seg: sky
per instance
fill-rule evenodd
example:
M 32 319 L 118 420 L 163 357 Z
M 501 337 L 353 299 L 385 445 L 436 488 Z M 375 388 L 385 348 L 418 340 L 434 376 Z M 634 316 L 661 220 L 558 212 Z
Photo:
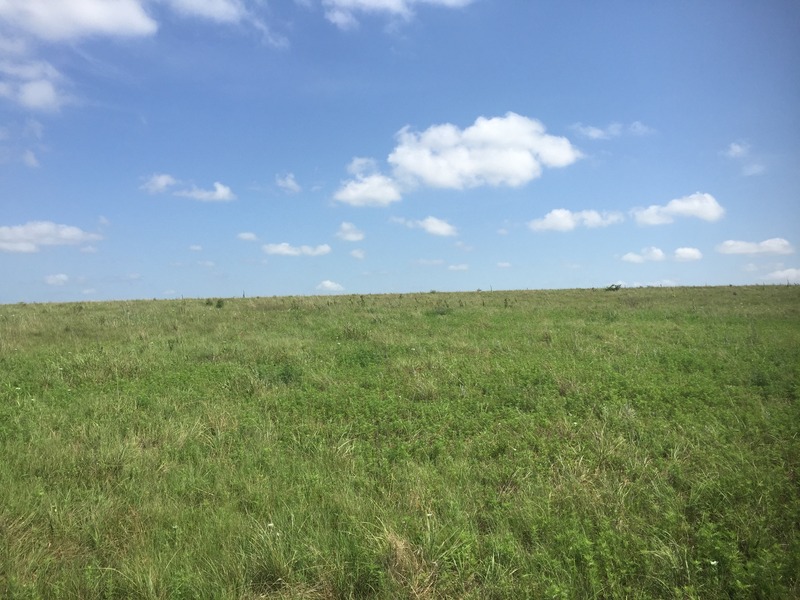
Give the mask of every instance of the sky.
M 166 298 L 199 298 L 605 287 L 800 283 L 800 7 L 796 0 L 619 1 L 531 0 L 0 0 L 0 303 Z

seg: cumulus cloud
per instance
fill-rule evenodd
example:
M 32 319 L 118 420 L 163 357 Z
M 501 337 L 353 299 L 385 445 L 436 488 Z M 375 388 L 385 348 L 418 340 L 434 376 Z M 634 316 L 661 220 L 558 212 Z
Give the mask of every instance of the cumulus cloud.
M 257 241 L 257 235 L 251 232 L 242 232 L 236 235 L 237 239 L 244 241 Z
M 327 254 L 331 252 L 331 248 L 328 244 L 319 245 L 314 247 L 306 245 L 298 246 L 292 246 L 285 242 L 276 244 L 272 243 L 263 245 L 262 248 L 265 253 L 270 255 L 293 256 L 319 256 Z
M 711 194 L 697 192 L 691 195 L 669 201 L 666 205 L 652 205 L 646 208 L 636 208 L 632 212 L 637 223 L 641 225 L 657 225 L 673 223 L 676 217 L 693 217 L 712 222 L 721 219 L 725 212 L 723 208 Z
M 623 214 L 616 212 L 599 212 L 595 210 L 586 210 L 574 212 L 566 209 L 553 209 L 542 218 L 529 221 L 528 226 L 534 231 L 544 231 L 549 230 L 566 232 L 571 231 L 580 226 L 591 228 L 604 227 L 624 221 Z
M 330 280 L 325 280 L 316 286 L 316 289 L 321 291 L 328 292 L 339 292 L 344 290 L 344 287 L 338 283 Z
M 77 227 L 54 223 L 49 221 L 32 221 L 23 225 L 11 226 L 0 226 L 0 251 L 23 253 L 29 253 L 38 252 L 42 246 L 75 245 L 103 239 L 99 234 L 85 232 Z
M 366 235 L 356 227 L 353 223 L 347 222 L 342 222 L 336 235 L 336 236 L 344 241 L 355 242 L 363 240 Z
M 473 0 L 323 0 L 326 18 L 332 23 L 342 29 L 351 29 L 357 27 L 358 23 L 357 15 L 360 13 L 383 14 L 388 16 L 407 20 L 413 17 L 413 6 L 418 5 L 430 5 L 451 8 L 460 8 L 469 5 Z
M 355 158 L 347 168 L 355 177 L 344 182 L 334 196 L 335 200 L 357 206 L 384 206 L 400 200 L 403 192 L 422 186 L 457 190 L 482 186 L 502 186 L 519 187 L 541 176 L 543 169 L 565 167 L 577 161 L 583 155 L 566 138 L 548 134 L 541 122 L 510 112 L 503 117 L 480 117 L 464 130 L 450 123 L 434 125 L 421 132 L 412 131 L 410 127 L 405 127 L 396 134 L 397 143 L 387 159 L 392 168 L 391 176 L 381 174 L 374 159 Z
M 674 255 L 675 260 L 683 262 L 694 261 L 702 259 L 702 254 L 700 250 L 696 248 L 688 247 L 682 247 L 676 249 Z
M 565 138 L 547 134 L 544 125 L 539 121 L 510 112 L 504 116 L 489 118 L 479 117 L 474 124 L 462 130 L 451 124 L 434 125 L 422 132 L 414 132 L 407 126 L 397 134 L 398 144 L 388 158 L 397 179 L 411 185 L 421 184 L 437 188 L 462 189 L 485 185 L 518 187 L 540 176 L 544 167 L 556 168 L 570 165 L 581 157 L 581 153 Z
M 800 269 L 794 268 L 790 268 L 771 272 L 763 278 L 766 280 L 793 283 L 800 283 Z
M 623 261 L 634 263 L 643 263 L 647 261 L 661 261 L 665 259 L 665 254 L 660 248 L 650 246 L 652 247 L 643 248 L 640 253 L 628 253 L 622 256 Z
M 68 275 L 62 273 L 60 274 L 49 275 L 44 278 L 45 284 L 53 286 L 62 286 L 68 283 L 69 279 Z
M 185 197 L 204 202 L 226 202 L 235 200 L 236 196 L 229 187 L 219 182 L 214 182 L 214 186 L 213 190 L 201 189 L 193 186 L 192 188 L 174 192 L 175 196 Z
M 376 172 L 377 168 L 374 160 L 366 158 L 356 157 L 350 163 L 347 170 L 356 177 L 344 182 L 334 196 L 335 200 L 354 206 L 386 206 L 401 199 L 400 189 L 396 182 L 389 177 Z
M 403 218 L 392 218 L 392 221 L 406 226 L 410 228 L 419 228 L 432 235 L 443 236 L 457 236 L 457 229 L 446 221 L 432 216 L 429 216 L 421 220 L 410 220 Z
M 302 190 L 301 186 L 298 184 L 293 173 L 288 173 L 283 176 L 276 176 L 276 183 L 280 188 L 286 192 L 291 194 L 298 193 Z
M 759 242 L 751 242 L 731 240 L 724 241 L 716 247 L 717 251 L 724 254 L 745 254 L 749 255 L 760 254 L 775 254 L 782 255 L 791 254 L 795 251 L 792 245 L 786 240 L 782 238 L 772 238 Z
M 157 24 L 145 11 L 141 0 L 3 0 L 0 4 L 0 19 L 20 31 L 49 42 L 69 41 L 91 36 L 146 36 L 154 34 L 158 28 Z

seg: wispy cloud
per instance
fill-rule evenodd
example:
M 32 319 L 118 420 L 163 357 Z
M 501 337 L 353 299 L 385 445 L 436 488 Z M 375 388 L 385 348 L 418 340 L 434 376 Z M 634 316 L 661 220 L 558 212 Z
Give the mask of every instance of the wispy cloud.
M 766 167 L 758 160 L 752 156 L 750 144 L 744 141 L 738 141 L 736 142 L 731 142 L 721 154 L 739 164 L 742 175 L 747 177 L 760 175 L 766 172 Z
M 717 251 L 724 254 L 744 254 L 748 255 L 763 254 L 772 254 L 785 255 L 795 253 L 793 246 L 786 239 L 780 238 L 772 238 L 759 242 L 752 242 L 732 240 L 728 240 L 723 242 L 716 247 Z
M 765 280 L 772 281 L 776 281 L 790 283 L 800 283 L 800 269 L 796 268 L 787 268 L 789 269 L 778 270 L 770 273 L 764 277 Z
M 44 278 L 45 284 L 52 286 L 61 286 L 66 285 L 69 281 L 69 277 L 65 274 L 61 273 L 59 274 L 49 275 Z
M 724 209 L 711 194 L 698 192 L 691 195 L 669 201 L 666 205 L 651 205 L 646 208 L 637 208 L 631 211 L 637 223 L 641 225 L 659 225 L 672 223 L 677 217 L 692 217 L 711 222 L 721 219 L 725 213 Z
M 336 235 L 339 239 L 350 242 L 357 242 L 363 240 L 366 235 L 352 223 L 348 222 L 342 222 Z
M 328 244 L 319 245 L 314 247 L 306 245 L 298 246 L 293 246 L 285 242 L 276 244 L 272 243 L 263 245 L 262 248 L 265 253 L 270 255 L 291 256 L 321 256 L 331 252 L 331 248 Z
M 77 227 L 46 221 L 33 221 L 22 225 L 10 226 L 0 226 L 0 251 L 22 253 L 30 253 L 37 252 L 44 246 L 77 245 L 93 241 L 102 240 L 102 235 L 86 232 Z
M 237 234 L 237 239 L 244 241 L 256 241 L 259 239 L 258 238 L 255 233 L 249 232 L 242 232 Z
M 299 193 L 302 189 L 298 182 L 297 182 L 293 173 L 288 173 L 282 176 L 276 176 L 276 184 L 287 193 L 292 194 Z
M 410 220 L 398 217 L 391 218 L 392 222 L 404 225 L 410 228 L 419 228 L 432 235 L 443 236 L 457 236 L 457 228 L 446 221 L 432 216 L 429 216 L 421 220 Z
M 607 140 L 625 135 L 640 136 L 654 134 L 656 130 L 639 121 L 635 121 L 626 126 L 618 122 L 614 122 L 604 127 L 599 127 L 591 125 L 586 125 L 579 122 L 572 125 L 571 128 L 582 137 L 594 140 Z
M 189 189 L 175 191 L 174 196 L 184 197 L 203 202 L 228 202 L 236 199 L 236 195 L 232 192 L 231 188 L 219 182 L 214 182 L 213 189 L 203 189 L 193 186 Z
M 449 8 L 460 8 L 468 5 L 474 0 L 323 0 L 326 18 L 332 23 L 341 29 L 352 29 L 358 26 L 358 15 L 363 13 L 370 14 L 380 14 L 405 20 L 411 19 L 414 14 L 413 8 L 417 5 L 424 5 L 439 6 Z
M 69 96 L 64 89 L 65 78 L 47 61 L 27 59 L 0 60 L 0 98 L 5 98 L 28 110 L 43 112 L 56 112 L 69 100 Z
M 629 252 L 620 258 L 624 261 L 634 263 L 642 263 L 652 261 L 662 261 L 666 258 L 665 254 L 660 248 L 650 246 L 652 247 L 643 248 L 640 253 Z
M 177 185 L 179 181 L 169 174 L 157 173 L 148 177 L 139 188 L 151 194 L 156 194 L 163 193 L 173 186 Z
M 169 174 L 163 173 L 156 173 L 146 178 L 140 189 L 152 195 L 166 193 L 170 191 L 173 196 L 189 198 L 195 200 L 203 202 L 227 202 L 235 200 L 236 196 L 231 189 L 231 188 L 219 182 L 214 182 L 213 189 L 202 189 L 195 186 L 185 187 L 183 182 Z M 173 189 L 180 185 L 182 189 Z
M 553 209 L 542 218 L 529 221 L 528 226 L 534 231 L 545 231 L 549 230 L 562 232 L 571 231 L 580 226 L 591 228 L 604 227 L 623 222 L 625 217 L 619 212 L 599 212 L 595 210 L 586 210 L 574 212 L 567 209 Z

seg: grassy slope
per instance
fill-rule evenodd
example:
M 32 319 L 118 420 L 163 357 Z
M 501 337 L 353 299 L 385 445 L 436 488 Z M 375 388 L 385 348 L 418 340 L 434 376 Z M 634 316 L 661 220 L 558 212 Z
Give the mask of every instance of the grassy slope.
M 513 292 L 293 298 L 0 306 L 0 598 L 439 598 L 447 597 L 662 598 L 790 598 L 800 596 L 800 437 L 800 287 Z

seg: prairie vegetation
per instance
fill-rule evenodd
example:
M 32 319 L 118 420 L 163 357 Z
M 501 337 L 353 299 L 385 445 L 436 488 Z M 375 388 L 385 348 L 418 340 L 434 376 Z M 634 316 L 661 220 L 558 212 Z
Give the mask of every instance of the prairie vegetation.
M 110 303 L 0 306 L 0 598 L 63 598 L 312 598 L 798 598 L 800 588 L 800 286 L 594 290 L 118 302 Z

